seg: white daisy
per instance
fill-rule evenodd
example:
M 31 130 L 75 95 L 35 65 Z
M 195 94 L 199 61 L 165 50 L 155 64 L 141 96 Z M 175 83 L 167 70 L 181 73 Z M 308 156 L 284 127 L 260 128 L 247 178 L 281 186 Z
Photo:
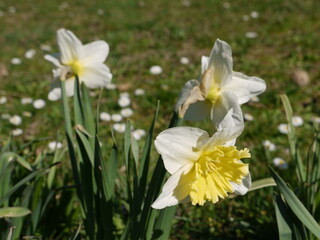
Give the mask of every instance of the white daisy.
M 1 96 L 3 97 L 0 97 L 0 104 L 5 104 L 7 102 L 7 98 L 5 96 Z
M 33 107 L 37 109 L 41 109 L 45 107 L 46 103 L 43 99 L 38 99 L 33 102 Z
M 130 108 L 125 108 L 120 111 L 120 112 L 123 117 L 127 118 L 133 115 L 133 110 Z
M 289 130 L 289 128 L 288 124 L 283 123 L 279 125 L 278 128 L 279 132 L 283 134 L 288 134 Z
M 54 150 L 62 148 L 63 144 L 62 146 L 62 143 L 55 141 L 51 141 L 53 142 L 49 142 L 48 145 L 48 146 L 51 151 L 55 151 Z
M 270 141 L 269 140 L 265 140 L 263 143 L 264 148 L 269 151 L 275 151 L 276 149 L 276 145 Z
M 125 131 L 126 124 L 122 123 L 114 123 L 116 124 L 112 124 L 114 125 L 112 126 L 115 131 L 120 133 L 124 133 Z
M 12 132 L 11 132 L 13 136 L 18 136 L 22 134 L 23 134 L 23 130 L 19 128 L 15 128 L 17 129 L 12 130 Z
M 288 163 L 284 160 L 281 158 L 277 157 L 273 159 L 273 164 L 280 169 L 287 169 L 288 167 Z
M 15 115 L 11 117 L 10 116 L 9 121 L 10 123 L 16 126 L 20 125 L 22 122 L 22 118 L 20 116 L 16 115 Z
M 139 88 L 137 89 L 136 89 L 134 93 L 136 97 L 137 96 L 141 96 L 145 94 L 145 90 L 140 88 Z
M 123 117 L 119 114 L 112 114 L 111 119 L 113 120 L 111 121 L 118 122 L 122 121 Z
M 246 112 L 243 116 L 246 121 L 253 121 L 254 119 L 254 118 L 251 114 L 247 113 Z
M 180 59 L 180 63 L 183 64 L 187 65 L 188 63 L 189 65 L 190 61 L 187 57 L 181 57 Z
M 100 120 L 104 121 L 108 121 L 106 122 L 111 121 L 111 117 L 110 114 L 105 112 L 101 112 L 100 115 Z
M 161 67 L 157 65 L 153 66 L 149 69 L 151 70 L 149 70 L 152 75 L 158 75 L 162 73 L 163 71 Z
M 21 98 L 21 104 L 26 105 L 27 104 L 31 104 L 33 100 L 32 98 L 26 97 L 25 98 Z
M 129 106 L 131 102 L 130 98 L 126 97 L 120 97 L 118 101 L 119 106 L 121 107 L 125 107 Z
M 304 122 L 302 118 L 299 116 L 293 116 L 292 118 L 292 122 L 293 126 L 297 127 L 302 126 Z
M 30 50 L 27 50 L 24 56 L 25 56 L 25 58 L 29 59 L 33 58 L 36 53 L 37 52 L 33 49 L 28 49 Z
M 11 63 L 14 65 L 20 65 L 22 62 L 23 61 L 19 58 L 15 57 L 11 59 Z

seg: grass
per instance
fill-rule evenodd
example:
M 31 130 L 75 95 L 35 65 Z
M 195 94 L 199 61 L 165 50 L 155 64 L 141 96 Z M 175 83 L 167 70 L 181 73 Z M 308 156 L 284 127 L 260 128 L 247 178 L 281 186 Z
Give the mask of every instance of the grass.
M 0 64 L 9 72 L 6 76 L 0 72 L 0 96 L 8 97 L 8 102 L 0 106 L 0 114 L 5 113 L 22 115 L 24 111 L 31 112 L 32 118 L 23 117 L 21 128 L 25 131 L 22 136 L 14 137 L 16 144 L 44 137 L 63 139 L 60 103 L 47 101 L 46 107 L 38 111 L 30 105 L 21 105 L 20 98 L 27 97 L 47 99 L 51 78 L 51 65 L 42 58 L 46 53 L 40 49 L 40 44 L 49 44 L 56 51 L 55 31 L 61 27 L 72 30 L 84 43 L 99 39 L 106 40 L 110 46 L 110 54 L 106 62 L 114 76 L 113 81 L 121 90 L 130 92 L 134 113 L 131 120 L 136 128 L 147 129 L 152 119 L 157 101 L 160 100 L 159 118 L 156 125 L 156 133 L 162 131 L 167 125 L 177 97 L 182 86 L 187 80 L 199 77 L 201 55 L 209 55 L 215 39 L 219 38 L 228 42 L 233 49 L 234 70 L 261 77 L 267 84 L 267 90 L 260 98 L 260 102 L 247 104 L 242 111 L 252 114 L 256 120 L 246 123 L 244 134 L 237 140 L 241 146 L 250 148 L 253 158 L 248 160 L 254 180 L 270 175 L 265 164 L 270 163 L 273 157 L 278 156 L 288 160 L 286 136 L 279 133 L 277 125 L 286 121 L 278 93 L 286 93 L 293 106 L 294 113 L 303 117 L 305 124 L 297 130 L 301 137 L 299 145 L 308 146 L 312 135 L 311 116 L 320 116 L 320 57 L 317 50 L 320 24 L 318 17 L 319 1 L 276 0 L 260 1 L 230 1 L 228 6 L 225 2 L 212 0 L 200 1 L 131 1 L 127 0 L 115 1 L 31 1 L 17 0 L 13 2 L 0 1 L 0 9 L 4 14 L 0 18 L 0 41 L 1 49 Z M 276 236 L 275 218 L 272 204 L 271 189 L 266 189 L 215 205 L 209 204 L 202 208 L 192 207 L 187 203 L 178 208 L 172 239 L 186 239 L 189 235 L 194 239 L 268 239 Z M 104 90 L 100 110 L 112 113 L 119 112 L 120 107 L 116 105 L 120 90 Z M 310 77 L 310 83 L 306 86 L 298 86 L 290 77 L 290 73 L 299 68 L 306 70 Z M 5 120 L 0 119 L 0 143 L 5 143 L 14 127 Z M 103 144 L 109 149 L 110 139 L 109 123 L 100 123 L 100 133 Z M 260 143 L 266 138 L 277 144 L 277 151 L 267 157 Z M 163 69 L 163 73 L 156 76 L 150 74 L 149 68 L 154 65 L 160 65 Z M 24 54 L 27 49 L 36 49 L 36 55 L 31 59 L 25 59 Z M 210 122 L 204 123 L 189 123 L 212 132 Z M 46 142 L 39 142 L 33 151 L 40 152 L 46 150 Z M 146 89 L 146 95 L 137 97 L 132 94 L 136 88 Z M 13 57 L 19 57 L 23 61 L 21 65 L 12 65 L 10 62 Z M 245 37 L 246 32 L 257 32 L 257 38 L 251 39 Z M 190 64 L 184 65 L 179 62 L 182 56 L 190 58 Z M 289 168 L 283 175 L 289 179 L 293 170 Z M 258 19 L 249 16 L 252 11 L 258 11 Z M 9 13 L 9 7 L 15 7 L 16 13 Z M 248 21 L 243 20 L 244 14 L 250 17 Z M 117 133 L 117 139 L 122 139 L 122 135 Z M 103 15 L 96 14 L 102 10 Z

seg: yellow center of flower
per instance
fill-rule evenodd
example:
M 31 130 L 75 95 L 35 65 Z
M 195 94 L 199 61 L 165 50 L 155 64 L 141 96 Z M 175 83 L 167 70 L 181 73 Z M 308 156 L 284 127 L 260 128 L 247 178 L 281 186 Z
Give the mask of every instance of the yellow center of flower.
M 83 71 L 83 67 L 81 63 L 77 60 L 75 60 L 71 62 L 67 65 L 71 68 L 72 74 L 72 75 L 76 75 L 80 76 L 81 75 Z
M 207 95 L 206 98 L 208 100 L 214 105 L 218 99 L 220 95 L 220 89 L 216 83 L 214 82 L 212 82 Z
M 194 164 L 193 168 L 186 174 L 181 176 L 180 183 L 184 183 L 186 185 L 179 190 L 184 192 L 184 194 L 181 192 L 177 194 L 181 196 L 187 195 L 185 191 L 188 191 L 192 204 L 194 205 L 198 204 L 203 205 L 207 200 L 216 203 L 221 198 L 227 197 L 227 192 L 231 193 L 234 192 L 233 186 L 231 185 L 230 181 L 239 184 L 241 183 L 243 178 L 249 173 L 248 164 L 241 163 L 240 159 L 251 157 L 248 149 L 245 149 L 238 151 L 235 146 L 217 146 L 202 153 L 200 157 Z

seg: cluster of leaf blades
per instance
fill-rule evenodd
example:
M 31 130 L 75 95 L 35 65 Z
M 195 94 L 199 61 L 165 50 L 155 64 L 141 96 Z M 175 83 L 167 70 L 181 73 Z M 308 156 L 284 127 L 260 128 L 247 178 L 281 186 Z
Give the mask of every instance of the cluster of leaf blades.
M 154 127 L 158 112 L 159 104 L 145 141 L 145 143 L 140 157 L 139 145 L 132 135 L 130 121 L 127 122 L 124 138 L 124 159 L 126 170 L 125 178 L 126 190 L 126 201 L 129 207 L 129 213 L 126 221 L 126 225 L 119 235 L 115 228 L 116 223 L 114 219 L 115 211 L 115 205 L 120 202 L 115 193 L 115 183 L 117 176 L 117 169 L 120 156 L 117 144 L 113 136 L 114 144 L 108 157 L 104 158 L 101 153 L 100 143 L 98 137 L 98 124 L 94 117 L 99 115 L 99 103 L 96 114 L 92 111 L 92 106 L 89 97 L 88 90 L 84 84 L 81 84 L 77 78 L 75 82 L 73 102 L 73 106 L 74 116 L 72 121 L 71 113 L 65 89 L 65 83 L 61 80 L 62 98 L 62 103 L 66 134 L 74 180 L 78 197 L 81 204 L 81 209 L 85 231 L 84 236 L 91 240 L 100 239 L 168 239 L 175 211 L 175 207 L 168 208 L 160 211 L 151 208 L 152 203 L 158 195 L 165 178 L 166 172 L 161 157 L 158 160 L 149 184 L 148 183 L 148 177 L 150 162 L 150 157 Z M 174 113 L 169 127 L 178 126 L 182 121 Z

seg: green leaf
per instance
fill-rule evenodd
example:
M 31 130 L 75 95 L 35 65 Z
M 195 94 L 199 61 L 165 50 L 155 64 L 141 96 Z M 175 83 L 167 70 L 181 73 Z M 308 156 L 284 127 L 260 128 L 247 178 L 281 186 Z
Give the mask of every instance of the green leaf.
M 312 216 L 290 188 L 287 185 L 277 173 L 270 167 L 269 167 L 271 174 L 275 181 L 277 185 L 279 190 L 284 197 L 288 205 L 293 212 L 297 217 L 313 234 L 319 238 L 320 238 L 320 227 L 313 217 Z
M 292 238 L 292 232 L 291 227 L 292 229 L 292 223 L 290 218 L 290 214 L 287 206 L 285 202 L 284 202 L 279 194 L 276 194 L 274 197 L 274 202 L 276 215 L 278 228 L 279 234 L 279 240 L 291 240 Z
M 23 207 L 6 207 L 4 208 L 0 208 L 0 218 L 9 217 L 7 218 L 21 217 L 25 216 L 31 213 L 32 212 L 28 209 Z
M 252 191 L 263 188 L 272 186 L 276 186 L 276 184 L 273 178 L 265 178 L 263 179 L 257 180 L 253 182 L 252 183 L 252 184 L 249 190 L 247 191 Z
M 75 124 L 84 125 L 84 116 L 82 104 L 81 100 L 81 96 L 79 80 L 78 76 L 75 77 L 74 86 L 74 95 L 73 100 L 74 100 L 73 104 L 74 108 L 74 114 Z
M 164 209 L 161 210 L 159 215 L 155 223 L 152 239 L 163 240 L 168 240 L 172 225 L 172 221 L 176 211 L 176 206 L 171 206 L 173 207 L 168 207 Z

